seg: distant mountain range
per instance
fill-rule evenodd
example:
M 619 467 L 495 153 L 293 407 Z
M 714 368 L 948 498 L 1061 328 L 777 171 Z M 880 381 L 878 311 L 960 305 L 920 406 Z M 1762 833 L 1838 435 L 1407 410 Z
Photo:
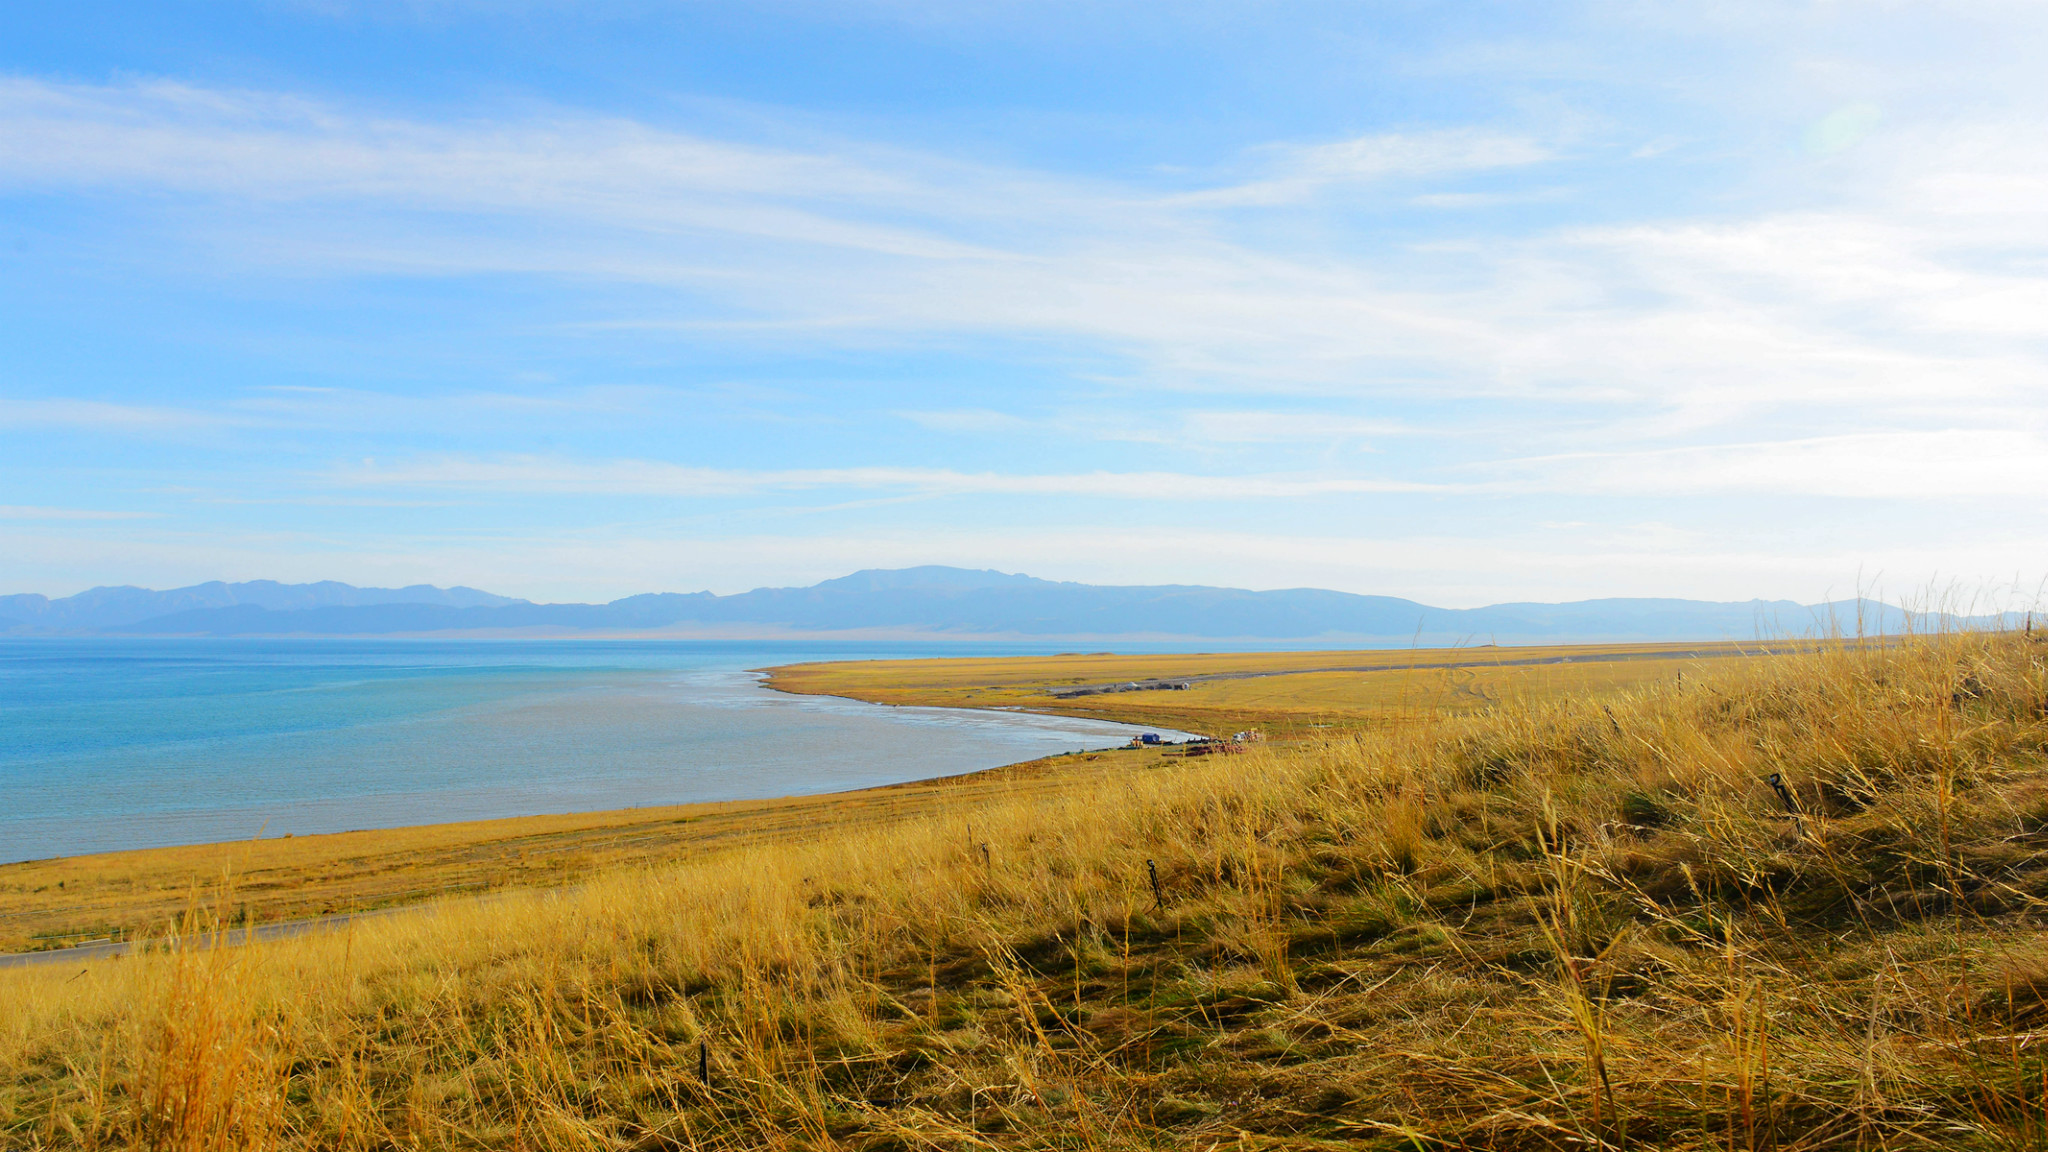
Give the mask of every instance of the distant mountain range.
M 174 615 L 227 610 L 254 610 L 284 614 L 311 610 L 364 608 L 394 605 L 432 605 L 451 608 L 496 607 L 526 602 L 461 587 L 443 589 L 422 584 L 398 589 L 360 588 L 333 581 L 294 585 L 262 580 L 232 584 L 216 581 L 168 591 L 157 591 L 129 586 L 94 588 L 76 595 L 54 600 L 35 594 L 0 595 L 0 628 L 41 632 L 95 632 L 123 630 Z
M 1255 591 L 1201 586 L 1096 586 L 985 571 L 931 566 L 897 570 L 867 570 L 805 588 L 765 588 L 733 595 L 663 593 L 638 595 L 602 604 L 542 604 L 459 587 L 356 588 L 346 584 L 210 583 L 168 591 L 106 586 L 56 600 L 33 594 L 0 596 L 0 634 L 173 636 L 640 635 L 760 637 L 841 634 L 973 638 L 1315 642 L 1355 645 L 1744 639 L 1814 633 L 1832 626 L 1849 631 L 1894 632 L 1928 622 L 1896 607 L 1865 599 L 1805 605 L 1790 601 L 1713 602 L 1675 599 L 1615 598 L 1557 604 L 1509 603 L 1471 609 L 1441 609 L 1405 599 L 1312 589 Z M 2002 618 L 1949 619 L 1950 626 L 1988 626 Z

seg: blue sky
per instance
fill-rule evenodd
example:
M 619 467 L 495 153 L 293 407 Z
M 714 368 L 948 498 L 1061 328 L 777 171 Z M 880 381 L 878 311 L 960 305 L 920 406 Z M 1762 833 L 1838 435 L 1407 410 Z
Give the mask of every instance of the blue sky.
M 0 592 L 258 578 L 470 585 L 544 600 L 807 583 L 862 567 L 946 563 L 1086 581 L 1331 587 L 1457 605 L 1618 595 L 1805 598 L 1940 584 L 2034 590 L 2048 557 L 2048 9 L 2024 3 L 1154 4 L 237 2 L 117 4 L 14 5 L 0 55 Z

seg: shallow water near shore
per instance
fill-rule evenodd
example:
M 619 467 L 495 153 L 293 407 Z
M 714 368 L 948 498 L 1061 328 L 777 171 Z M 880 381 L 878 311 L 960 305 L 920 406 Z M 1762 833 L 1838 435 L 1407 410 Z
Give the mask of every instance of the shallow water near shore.
M 46 640 L 0 641 L 0 862 L 134 848 L 535 814 L 839 791 L 981 769 L 1064 751 L 1121 744 L 1140 728 L 1103 722 L 1002 712 L 890 707 L 765 690 L 749 669 L 808 660 L 1042 654 L 1043 646 L 682 641 Z

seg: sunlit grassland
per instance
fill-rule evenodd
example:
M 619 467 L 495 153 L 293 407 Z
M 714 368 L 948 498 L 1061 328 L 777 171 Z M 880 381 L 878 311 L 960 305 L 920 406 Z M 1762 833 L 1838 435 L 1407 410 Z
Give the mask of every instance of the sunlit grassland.
M 1024 709 L 1156 724 L 1222 736 L 1247 727 L 1267 728 L 1273 736 L 1305 735 L 1315 728 L 1372 726 L 1561 695 L 1675 684 L 1721 661 L 1765 659 L 1800 648 L 1795 644 L 1721 642 L 1690 644 L 1622 644 L 1533 647 L 1147 655 L 1075 654 L 1048 657 L 958 658 L 797 664 L 771 669 L 768 683 L 783 691 L 842 696 L 885 704 Z M 1187 682 L 1187 689 L 1062 696 L 1080 687 L 1163 680 Z
M 678 864 L 608 871 L 570 889 L 443 904 L 277 945 L 180 951 L 65 970 L 0 973 L 0 1138 L 18 1147 L 295 1148 L 1105 1148 L 1224 1147 L 1539 1148 L 2038 1148 L 2048 1143 L 2048 859 L 2048 649 L 2020 636 L 1968 635 L 1715 664 L 1669 682 L 1546 698 L 1532 694 L 1429 718 L 1128 772 L 1106 757 L 1057 778 L 961 793 L 912 818 L 712 851 Z

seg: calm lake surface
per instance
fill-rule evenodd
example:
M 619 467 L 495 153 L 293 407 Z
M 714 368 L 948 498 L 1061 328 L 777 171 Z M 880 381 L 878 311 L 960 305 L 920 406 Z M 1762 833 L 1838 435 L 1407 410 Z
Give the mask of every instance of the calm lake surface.
M 473 819 L 835 791 L 985 768 L 1066 750 L 1122 744 L 1139 728 L 1101 722 L 996 712 L 887 707 L 768 691 L 746 670 L 803 660 L 1030 654 L 1054 649 L 1020 645 L 661 641 L 105 640 L 0 640 L 0 862 L 151 846 Z

